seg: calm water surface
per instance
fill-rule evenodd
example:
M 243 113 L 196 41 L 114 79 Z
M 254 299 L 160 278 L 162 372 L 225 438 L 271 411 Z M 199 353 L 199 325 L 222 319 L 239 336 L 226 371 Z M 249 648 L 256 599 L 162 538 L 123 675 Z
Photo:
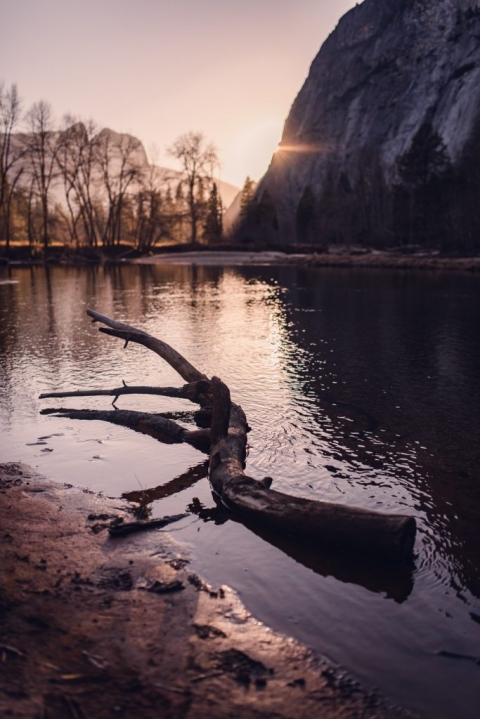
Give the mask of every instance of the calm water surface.
M 276 629 L 298 638 L 347 668 L 358 679 L 426 717 L 466 719 L 480 716 L 480 456 L 480 278 L 469 275 L 272 267 L 244 268 L 134 266 L 108 269 L 17 269 L 0 277 L 0 460 L 28 462 L 53 479 L 81 484 L 114 496 L 141 492 L 153 501 L 153 517 L 187 509 L 192 514 L 174 527 L 174 536 L 191 546 L 193 568 L 214 584 L 231 584 L 254 615 Z M 122 384 L 181 384 L 179 378 L 152 353 L 99 334 L 84 315 L 87 306 L 136 325 L 169 342 L 206 373 L 220 375 L 245 410 L 252 428 L 247 470 L 254 477 L 273 476 L 275 488 L 294 494 L 415 516 L 419 528 L 414 566 L 397 569 L 356 557 L 303 549 L 281 537 L 216 514 L 204 469 L 204 456 L 189 446 L 161 445 L 152 439 L 112 425 L 39 416 L 41 406 L 58 406 L 59 400 L 38 401 L 39 393 L 63 389 L 108 388 Z M 121 397 L 119 407 L 175 412 L 178 420 L 192 424 L 191 405 L 177 399 Z M 109 408 L 108 397 L 59 401 L 65 406 Z

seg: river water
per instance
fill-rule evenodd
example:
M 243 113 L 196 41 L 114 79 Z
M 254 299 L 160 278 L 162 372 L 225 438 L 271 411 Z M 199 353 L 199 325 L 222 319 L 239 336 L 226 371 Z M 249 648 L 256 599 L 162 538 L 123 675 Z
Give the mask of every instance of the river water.
M 193 568 L 214 585 L 227 584 L 235 588 L 251 613 L 274 628 L 298 639 L 340 664 L 363 683 L 428 718 L 474 719 L 480 714 L 480 278 L 469 274 L 277 267 L 151 266 L 15 269 L 0 276 L 0 460 L 28 462 L 53 479 L 79 484 L 107 494 L 151 501 L 152 517 L 187 510 L 189 517 L 171 528 L 173 536 L 190 546 Z M 39 393 L 63 389 L 107 388 L 127 384 L 181 385 L 181 380 L 151 352 L 99 334 L 84 313 L 88 307 L 138 326 L 170 343 L 207 375 L 218 374 L 230 387 L 234 400 L 245 409 L 251 428 L 247 471 L 253 477 L 273 476 L 275 488 L 293 494 L 415 516 L 419 528 L 413 566 L 395 568 L 356 556 L 309 549 L 257 527 L 249 527 L 215 512 L 202 454 L 188 446 L 161 444 L 146 436 L 106 423 L 75 421 L 39 415 L 41 407 L 68 406 L 110 409 L 108 397 L 38 401 Z M 193 407 L 184 401 L 142 396 L 119 398 L 119 407 L 173 412 L 176 419 L 190 426 Z

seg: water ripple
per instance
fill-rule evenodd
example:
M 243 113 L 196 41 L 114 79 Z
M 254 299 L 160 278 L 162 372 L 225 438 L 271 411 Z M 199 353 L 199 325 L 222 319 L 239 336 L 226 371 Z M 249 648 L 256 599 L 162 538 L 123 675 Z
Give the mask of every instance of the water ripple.
M 273 476 L 276 489 L 301 496 L 414 516 L 419 526 L 415 567 L 393 573 L 314 550 L 294 548 L 286 538 L 251 532 L 235 522 L 201 524 L 183 534 L 195 547 L 195 562 L 212 581 L 232 583 L 259 617 L 330 654 L 365 681 L 382 687 L 390 696 L 423 709 L 429 704 L 451 717 L 449 686 L 465 697 L 461 715 L 467 718 L 472 699 L 469 668 L 459 677 L 454 660 L 432 661 L 440 649 L 470 655 L 480 609 L 478 450 L 480 391 L 478 278 L 405 274 L 309 270 L 290 268 L 142 267 L 13 271 L 14 284 L 1 286 L 0 300 L 0 447 L 3 459 L 29 461 L 53 477 L 120 495 L 143 488 L 179 487 L 178 478 L 204 460 L 192 447 L 154 445 L 151 439 L 117 427 L 38 416 L 40 406 L 56 406 L 55 401 L 38 402 L 39 393 L 63 389 L 107 388 L 121 384 L 178 385 L 176 374 L 153 354 L 101 335 L 84 319 L 87 306 L 142 327 L 173 345 L 205 373 L 221 375 L 246 413 L 252 429 L 247 469 L 254 477 Z M 196 497 L 206 507 L 214 508 L 206 479 L 194 472 L 184 491 L 158 501 L 158 513 L 181 511 Z M 153 411 L 190 411 L 190 403 L 153 397 L 121 397 L 120 407 Z M 109 407 L 108 398 L 75 399 L 75 407 Z

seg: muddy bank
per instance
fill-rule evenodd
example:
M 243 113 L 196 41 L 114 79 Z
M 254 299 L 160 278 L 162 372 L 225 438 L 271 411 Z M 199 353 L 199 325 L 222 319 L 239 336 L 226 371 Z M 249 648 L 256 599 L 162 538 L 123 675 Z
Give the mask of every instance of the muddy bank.
M 207 266 L 211 265 L 228 266 L 263 265 L 298 265 L 312 267 L 347 267 L 380 269 L 465 271 L 476 272 L 480 271 L 480 257 L 444 257 L 427 254 L 408 255 L 377 251 L 356 253 L 327 252 L 315 254 L 288 254 L 278 251 L 246 252 L 234 251 L 203 251 L 199 252 L 168 253 L 155 254 L 131 260 L 134 264 L 147 264 L 192 265 Z
M 446 257 L 430 255 L 408 255 L 385 252 L 370 252 L 372 253 L 348 254 L 326 254 L 310 255 L 297 259 L 298 263 L 310 266 L 327 267 L 351 267 L 380 269 L 419 270 L 465 271 L 474 272 L 480 271 L 480 257 Z
M 216 266 L 272 265 L 273 264 L 290 264 L 297 255 L 288 255 L 279 251 L 264 251 L 258 252 L 250 251 L 207 251 L 174 252 L 154 254 L 133 260 L 133 264 L 154 264 Z
M 480 257 L 469 257 L 443 256 L 437 253 L 420 250 L 414 253 L 399 251 L 380 251 L 366 248 L 330 247 L 323 247 L 316 250 L 311 246 L 291 246 L 283 251 L 277 248 L 268 250 L 242 249 L 239 245 L 230 247 L 225 245 L 216 249 L 210 249 L 206 246 L 196 249 L 183 245 L 156 248 L 154 252 L 144 255 L 128 245 L 120 245 L 109 250 L 85 248 L 81 251 L 52 250 L 46 259 L 39 257 L 33 258 L 28 255 L 25 248 L 19 248 L 7 258 L 0 256 L 0 267 L 7 271 L 16 267 L 49 266 L 59 265 L 68 266 L 84 266 L 104 264 L 152 264 L 218 266 L 275 265 L 297 265 L 327 267 L 352 267 L 382 269 L 450 270 L 476 272 L 480 272 Z
M 187 553 L 164 531 L 134 534 L 122 539 L 110 539 L 107 528 L 113 520 L 130 519 L 125 502 L 100 497 L 80 488 L 52 483 L 24 464 L 0 464 L 0 662 L 0 716 L 27 719 L 104 719 L 112 717 L 171 718 L 282 718 L 299 717 L 348 718 L 399 718 L 413 715 L 387 705 L 377 694 L 364 690 L 339 669 L 314 656 L 310 650 L 275 633 L 251 617 L 229 587 L 211 589 L 189 570 Z

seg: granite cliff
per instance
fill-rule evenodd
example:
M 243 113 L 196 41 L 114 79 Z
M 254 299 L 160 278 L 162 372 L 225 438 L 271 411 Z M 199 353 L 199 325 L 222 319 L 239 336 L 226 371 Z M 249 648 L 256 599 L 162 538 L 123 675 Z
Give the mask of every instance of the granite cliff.
M 372 223 L 382 224 L 382 231 L 377 227 L 377 243 L 393 243 L 395 206 L 400 203 L 392 188 L 402 188 L 413 204 L 413 188 L 422 208 L 426 207 L 427 180 L 420 182 L 406 181 L 407 173 L 402 174 L 401 163 L 410 151 L 410 164 L 418 158 L 422 141 L 437 153 L 433 161 L 445 164 L 438 171 L 463 198 L 469 196 L 466 174 L 472 179 L 471 168 L 467 166 L 480 144 L 480 0 L 366 0 L 346 14 L 324 44 L 311 66 L 307 80 L 294 102 L 285 125 L 282 141 L 257 192 L 261 231 L 269 242 L 329 241 L 334 234 L 338 241 L 363 240 L 373 232 Z M 469 209 L 461 206 L 449 208 L 450 223 Z M 345 215 L 349 215 L 347 226 L 339 235 L 339 224 L 345 221 Z M 418 231 L 409 227 L 403 231 L 417 239 Z M 477 230 L 471 227 L 462 231 L 473 236 Z M 441 200 L 437 181 L 435 201 Z M 429 220 L 425 215 L 420 224 L 424 227 Z M 364 214 L 370 216 L 368 222 L 361 221 Z M 371 203 L 384 205 L 375 210 Z M 436 172 L 430 168 L 431 180 Z M 431 191 L 429 203 L 434 204 Z

